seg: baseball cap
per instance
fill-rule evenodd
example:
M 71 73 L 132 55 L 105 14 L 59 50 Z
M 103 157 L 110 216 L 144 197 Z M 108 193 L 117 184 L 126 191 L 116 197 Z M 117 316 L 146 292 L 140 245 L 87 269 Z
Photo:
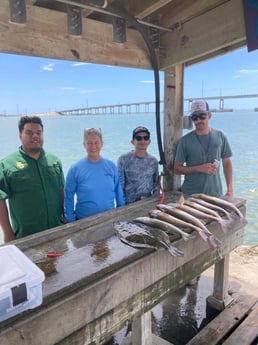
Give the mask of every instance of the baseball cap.
M 209 112 L 209 106 L 207 102 L 205 100 L 201 99 L 199 100 L 193 101 L 191 107 L 191 115 L 196 115 Z
M 136 127 L 133 131 L 132 136 L 133 140 L 138 133 L 144 132 L 148 134 L 150 137 L 150 133 L 149 131 L 146 127 L 140 126 L 138 127 Z

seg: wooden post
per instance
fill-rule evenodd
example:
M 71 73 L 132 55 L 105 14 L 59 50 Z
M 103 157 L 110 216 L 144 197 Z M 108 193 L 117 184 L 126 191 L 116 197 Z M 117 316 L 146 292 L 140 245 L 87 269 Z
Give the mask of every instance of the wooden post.
M 178 190 L 181 184 L 181 176 L 173 174 L 173 165 L 176 148 L 179 139 L 182 135 L 182 126 L 183 104 L 183 88 L 184 66 L 185 65 L 181 64 L 169 69 L 165 71 L 164 110 L 164 141 L 166 165 L 164 166 L 163 175 L 163 187 L 165 191 L 170 190 Z
M 151 320 L 151 311 L 148 311 L 135 320 L 132 324 L 132 345 L 151 345 L 152 343 L 152 339 Z
M 207 300 L 208 305 L 213 308 L 217 310 L 223 310 L 227 305 L 231 303 L 233 299 L 232 297 L 228 295 L 228 288 L 229 266 L 229 254 L 227 254 L 227 255 L 217 263 L 215 264 L 214 275 L 213 295 L 208 297 Z

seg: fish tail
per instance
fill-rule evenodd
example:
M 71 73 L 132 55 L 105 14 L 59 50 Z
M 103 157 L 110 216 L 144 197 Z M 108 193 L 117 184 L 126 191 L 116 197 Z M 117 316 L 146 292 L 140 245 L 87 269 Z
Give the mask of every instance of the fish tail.
M 214 250 L 215 249 L 221 246 L 221 244 L 222 244 L 220 240 L 219 240 L 213 235 L 212 235 L 208 237 L 208 242 L 210 249 Z
M 198 233 L 203 240 L 207 242 L 208 242 L 208 239 L 210 237 L 206 234 L 208 233 L 206 233 L 200 229 L 198 232 Z
M 218 220 L 217 220 L 220 225 L 223 232 L 226 233 L 227 233 L 232 222 L 232 218 L 230 219 L 226 219 L 218 218 Z
M 246 219 L 242 214 L 240 211 L 240 215 L 236 213 L 234 213 L 231 215 L 231 219 L 233 220 L 238 219 L 240 220 L 240 224 L 243 226 L 245 226 L 247 224 L 247 220 Z

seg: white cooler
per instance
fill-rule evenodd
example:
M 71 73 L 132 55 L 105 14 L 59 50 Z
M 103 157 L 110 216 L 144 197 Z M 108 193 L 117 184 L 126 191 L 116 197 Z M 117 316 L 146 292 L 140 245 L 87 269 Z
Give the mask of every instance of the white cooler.
M 27 256 L 14 245 L 7 245 L 0 247 L 0 322 L 24 311 L 39 306 L 42 302 L 42 283 L 45 278 L 44 272 L 37 267 Z

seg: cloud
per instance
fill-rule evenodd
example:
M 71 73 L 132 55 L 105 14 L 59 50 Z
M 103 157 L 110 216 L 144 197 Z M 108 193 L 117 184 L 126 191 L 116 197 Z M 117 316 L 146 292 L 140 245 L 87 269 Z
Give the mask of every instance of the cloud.
M 90 65 L 92 63 L 85 63 L 81 62 L 79 63 L 73 63 L 72 66 L 74 67 L 78 67 L 86 65 Z
M 258 69 L 242 69 L 238 71 L 238 73 L 243 74 L 251 74 L 258 73 Z
M 42 67 L 42 70 L 49 71 L 53 71 L 54 69 L 55 64 L 54 63 L 50 63 Z
M 63 87 L 60 89 L 64 90 L 68 90 L 69 91 L 73 90 L 77 90 L 77 88 L 73 87 Z
M 245 75 L 254 75 L 258 73 L 258 69 L 241 69 L 237 71 L 234 77 L 235 78 L 240 78 Z

